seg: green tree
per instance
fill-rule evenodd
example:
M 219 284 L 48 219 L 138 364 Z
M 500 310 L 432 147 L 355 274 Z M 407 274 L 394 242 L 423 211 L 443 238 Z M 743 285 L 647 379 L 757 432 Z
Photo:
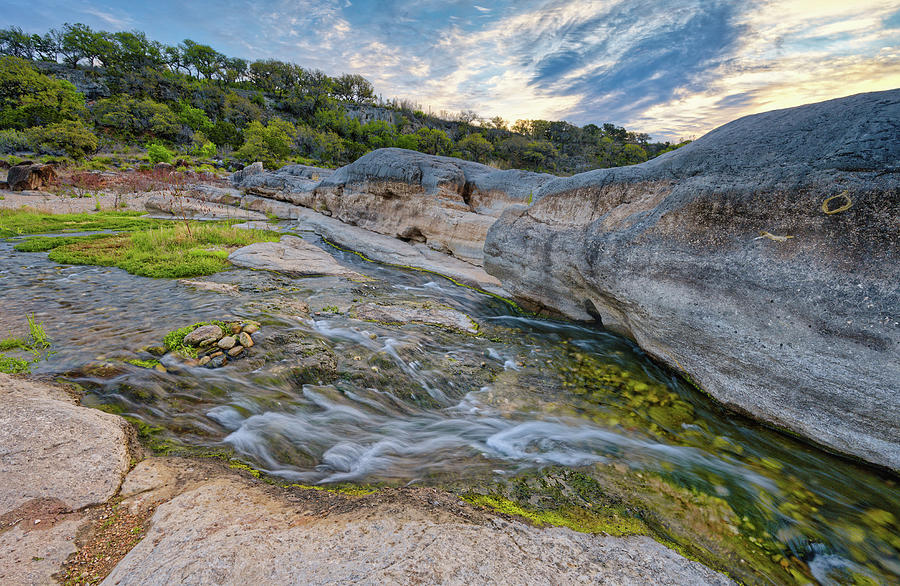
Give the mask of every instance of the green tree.
M 418 150 L 421 152 L 434 155 L 445 155 L 449 153 L 452 147 L 452 143 L 446 133 L 441 130 L 424 127 L 417 130 L 416 134 L 418 143 Z
M 475 161 L 485 163 L 493 150 L 493 145 L 479 133 L 473 133 L 458 142 L 457 147 L 462 153 L 466 159 Z
M 35 71 L 27 61 L 14 57 L 0 57 L 0 128 L 14 128 L 21 129 L 75 119 L 85 111 L 83 95 L 77 92 L 74 86 L 69 82 L 52 78 Z
M 68 120 L 43 126 L 30 128 L 26 133 L 35 149 L 39 152 L 54 154 L 64 153 L 73 158 L 78 159 L 96 151 L 98 146 L 98 139 L 84 124 L 81 119 Z
M 166 104 L 156 102 L 150 99 L 131 99 L 123 97 L 99 100 L 94 107 L 92 112 L 97 125 L 108 129 L 126 138 L 153 137 L 173 140 L 177 138 L 182 127 L 177 117 Z
M 240 158 L 247 161 L 261 161 L 269 168 L 278 168 L 292 152 L 292 144 L 297 134 L 297 130 L 290 122 L 277 118 L 272 120 L 265 126 L 259 121 L 252 121 L 245 131 L 245 142 L 235 154 Z

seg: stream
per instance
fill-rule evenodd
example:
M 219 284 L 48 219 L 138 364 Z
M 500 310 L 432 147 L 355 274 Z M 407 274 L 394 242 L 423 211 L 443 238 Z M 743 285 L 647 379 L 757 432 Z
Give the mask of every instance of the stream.
M 1 336 L 22 335 L 27 313 L 44 323 L 54 354 L 32 366 L 32 372 L 73 382 L 88 391 L 83 403 L 135 418 L 152 430 L 156 441 L 229 454 L 266 473 L 304 485 L 344 482 L 476 487 L 538 502 L 539 488 L 576 472 L 604 490 L 613 502 L 666 531 L 672 542 L 692 543 L 735 578 L 748 583 L 816 582 L 823 584 L 900 584 L 900 496 L 895 475 L 860 465 L 725 410 L 673 372 L 649 359 L 637 346 L 620 336 L 576 323 L 530 317 L 508 303 L 428 273 L 383 266 L 331 247 L 309 232 L 300 235 L 328 250 L 341 262 L 372 279 L 363 283 L 324 277 L 295 279 L 266 272 L 237 269 L 197 280 L 239 285 L 237 295 L 198 290 L 172 280 L 140 278 L 112 268 L 56 265 L 43 253 L 15 253 L 12 241 L 0 241 L 0 316 Z M 123 360 L 152 358 L 144 349 L 160 344 L 167 331 L 211 319 L 252 319 L 262 323 L 251 357 L 215 370 L 188 366 L 168 355 L 161 360 L 166 372 L 128 364 Z M 398 325 L 353 319 L 355 305 L 378 302 L 451 306 L 479 323 L 478 336 L 421 324 Z M 580 491 L 579 502 L 591 508 L 591 491 Z M 309 316 L 296 308 L 301 301 L 311 308 Z M 312 365 L 298 371 L 301 360 Z

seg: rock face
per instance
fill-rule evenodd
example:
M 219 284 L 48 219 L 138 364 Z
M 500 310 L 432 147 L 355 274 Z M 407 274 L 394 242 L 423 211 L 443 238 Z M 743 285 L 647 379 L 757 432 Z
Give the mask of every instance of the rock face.
M 731 584 L 730 580 L 645 537 L 620 538 L 579 534 L 567 529 L 539 529 L 517 522 L 489 517 L 453 497 L 428 489 L 409 489 L 371 495 L 351 502 L 336 495 L 315 494 L 315 501 L 288 501 L 263 485 L 250 486 L 236 479 L 220 478 L 204 482 L 158 506 L 146 537 L 116 566 L 104 584 L 247 584 L 280 583 L 301 584 L 372 583 L 483 584 L 487 583 L 538 584 L 610 583 L 621 584 Z M 315 512 L 325 504 L 337 512 L 325 515 Z
M 9 168 L 7 179 L 8 188 L 13 191 L 34 190 L 38 190 L 47 185 L 56 178 L 56 174 L 52 166 L 43 164 L 37 164 L 29 161 L 25 161 Z
M 681 149 L 638 166 L 595 171 L 549 182 L 536 192 L 534 206 L 508 210 L 489 232 L 485 247 L 485 267 L 516 297 L 577 319 L 593 319 L 636 340 L 648 352 L 686 374 L 722 403 L 836 449 L 897 470 L 900 466 L 900 334 L 896 310 L 900 305 L 900 240 L 897 229 L 900 201 L 900 89 L 749 116 L 723 126 Z
M 552 179 L 551 175 L 515 170 L 501 171 L 484 165 L 446 157 L 438 157 L 400 149 L 378 149 L 329 174 L 323 170 L 299 166 L 288 166 L 274 173 L 233 178 L 233 184 L 246 190 L 320 211 L 346 223 L 413 243 L 423 243 L 432 249 L 447 253 L 472 264 L 481 265 L 483 244 L 488 229 L 504 209 L 511 204 L 528 202 L 538 188 Z M 313 181 L 317 175 L 322 181 Z
M 274 271 L 299 276 L 336 276 L 357 279 L 366 279 L 361 275 L 341 265 L 328 253 L 296 236 L 283 236 L 278 243 L 272 242 L 256 243 L 236 250 L 229 255 L 228 261 L 239 267 Z
M 158 193 L 148 198 L 144 204 L 148 212 L 169 214 L 181 218 L 229 219 L 236 218 L 245 219 L 249 221 L 264 221 L 268 218 L 262 213 L 207 201 L 185 196 L 176 196 L 165 193 Z

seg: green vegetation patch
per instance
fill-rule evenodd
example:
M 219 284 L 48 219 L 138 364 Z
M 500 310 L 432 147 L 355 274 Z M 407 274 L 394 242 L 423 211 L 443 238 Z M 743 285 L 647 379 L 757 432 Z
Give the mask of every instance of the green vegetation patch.
M 21 252 L 45 252 L 58 247 L 88 240 L 93 240 L 110 237 L 108 234 L 94 234 L 96 235 L 76 236 L 36 236 L 28 238 L 18 243 L 14 246 L 14 250 Z
M 230 250 L 257 242 L 275 242 L 281 237 L 275 232 L 237 229 L 227 224 L 212 224 L 183 224 L 96 239 L 83 240 L 52 249 L 49 254 L 50 260 L 64 264 L 115 266 L 135 275 L 157 278 L 182 278 L 208 275 L 230 268 L 227 258 Z
M 167 223 L 166 220 L 154 219 L 143 217 L 141 212 L 106 212 L 71 214 L 50 214 L 39 212 L 26 208 L 13 210 L 0 208 L 0 239 L 21 235 L 63 232 L 96 231 L 104 230 L 117 231 L 128 231 L 143 230 Z
M 151 369 L 155 368 L 160 362 L 154 359 L 147 360 L 135 359 L 128 359 L 124 361 L 130 364 L 144 368 Z
M 29 329 L 29 340 L 13 337 L 0 340 L 0 352 L 17 351 L 30 352 L 32 356 L 29 360 L 15 356 L 10 356 L 0 353 L 0 372 L 12 374 L 26 373 L 30 371 L 30 365 L 42 359 L 51 345 L 42 323 L 37 322 L 33 314 L 26 316 Z

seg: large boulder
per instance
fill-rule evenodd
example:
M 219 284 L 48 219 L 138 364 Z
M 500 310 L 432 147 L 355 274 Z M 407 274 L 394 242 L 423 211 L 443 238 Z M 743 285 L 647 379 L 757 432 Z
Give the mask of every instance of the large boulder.
M 232 176 L 234 185 L 250 193 L 314 209 L 349 224 L 413 243 L 422 243 L 435 250 L 448 253 L 472 264 L 481 266 L 483 245 L 487 230 L 505 208 L 512 204 L 529 202 L 538 188 L 555 177 L 518 170 L 503 171 L 480 164 L 447 157 L 438 157 L 401 149 L 378 149 L 335 171 L 293 164 L 277 171 Z
M 52 166 L 44 164 L 36 163 L 25 161 L 9 168 L 6 181 L 9 189 L 13 191 L 34 190 L 39 190 L 43 187 L 48 185 L 56 178 L 56 174 Z
M 891 90 L 749 116 L 720 127 L 687 146 L 638 166 L 595 171 L 551 181 L 535 192 L 533 206 L 507 210 L 489 232 L 485 246 L 485 268 L 519 299 L 578 319 L 593 319 L 634 339 L 646 351 L 684 373 L 721 403 L 835 449 L 896 470 L 900 469 L 900 337 L 897 310 L 900 305 L 900 231 L 900 90 Z
M 334 276 L 360 280 L 366 280 L 362 275 L 338 263 L 334 257 L 318 247 L 305 241 L 301 238 L 289 235 L 281 238 L 279 242 L 267 242 L 255 243 L 235 250 L 228 257 L 229 262 L 240 267 L 261 270 L 266 270 L 298 276 Z

